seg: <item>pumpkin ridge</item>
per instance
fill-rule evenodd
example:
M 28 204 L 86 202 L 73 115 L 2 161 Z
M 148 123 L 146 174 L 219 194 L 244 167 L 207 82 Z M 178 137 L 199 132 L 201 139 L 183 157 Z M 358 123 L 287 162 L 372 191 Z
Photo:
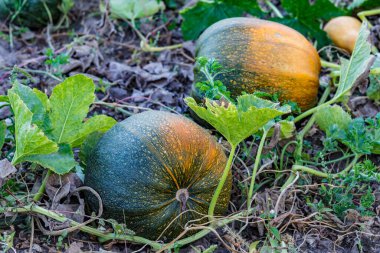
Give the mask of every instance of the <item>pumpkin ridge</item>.
M 169 175 L 175 184 L 177 188 L 177 190 L 180 189 L 178 182 L 173 173 L 169 167 L 163 159 L 160 159 L 160 155 L 159 153 L 153 144 L 148 141 L 146 137 L 142 137 L 131 129 L 127 129 L 127 131 L 134 135 L 134 136 L 138 138 L 145 144 L 149 151 L 150 151 L 154 154 L 156 158 L 158 158 L 161 164 L 165 169 L 165 170 Z

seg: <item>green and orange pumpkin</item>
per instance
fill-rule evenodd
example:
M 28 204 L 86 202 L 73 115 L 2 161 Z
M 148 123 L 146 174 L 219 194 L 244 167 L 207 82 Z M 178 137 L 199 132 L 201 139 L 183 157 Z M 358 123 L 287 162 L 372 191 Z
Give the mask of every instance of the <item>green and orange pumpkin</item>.
M 294 101 L 304 110 L 310 108 L 316 104 L 319 84 L 320 59 L 316 50 L 310 42 L 302 35 L 293 29 L 279 23 L 253 18 L 245 18 L 241 17 L 221 20 L 205 30 L 196 43 L 196 56 L 203 56 L 209 58 L 215 58 L 227 71 L 218 75 L 216 79 L 221 80 L 234 97 L 244 92 L 252 93 L 256 91 L 261 91 L 269 93 L 279 93 L 280 99 Z M 195 71 L 195 82 L 204 80 L 203 74 Z M 201 97 L 194 84 L 193 93 L 197 99 Z
M 209 204 L 223 172 L 226 162 L 226 157 L 221 147 L 208 132 L 187 118 L 167 112 L 155 111 L 150 111 L 134 115 L 117 124 L 102 137 L 93 150 L 87 157 L 87 167 L 85 179 L 85 184 L 95 189 L 100 195 L 103 201 L 105 217 L 113 218 L 125 224 L 139 235 L 152 239 L 158 239 L 162 232 L 167 239 L 171 239 L 179 235 L 188 222 L 203 217 L 205 222 Z M 232 179 L 230 174 L 228 179 L 220 196 L 216 208 L 216 214 L 220 215 L 225 212 L 229 202 Z M 97 200 L 89 198 L 89 203 L 96 208 Z

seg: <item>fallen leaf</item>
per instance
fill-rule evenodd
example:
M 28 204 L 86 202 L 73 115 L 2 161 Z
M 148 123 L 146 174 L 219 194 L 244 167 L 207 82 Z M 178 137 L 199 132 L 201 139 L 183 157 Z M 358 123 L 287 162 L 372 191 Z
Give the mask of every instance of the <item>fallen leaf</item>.
M 0 161 L 0 187 L 5 183 L 6 179 L 9 175 L 13 174 L 17 171 L 15 167 L 6 159 L 4 159 Z

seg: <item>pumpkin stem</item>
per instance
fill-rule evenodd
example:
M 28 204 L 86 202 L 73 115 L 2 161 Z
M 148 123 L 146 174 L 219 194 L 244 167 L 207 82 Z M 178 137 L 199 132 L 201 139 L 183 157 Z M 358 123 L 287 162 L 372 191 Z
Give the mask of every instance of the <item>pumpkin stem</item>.
M 177 190 L 176 194 L 176 198 L 181 204 L 181 212 L 187 211 L 186 210 L 187 208 L 186 203 L 187 205 L 187 201 L 189 197 L 189 193 L 187 189 L 185 188 Z

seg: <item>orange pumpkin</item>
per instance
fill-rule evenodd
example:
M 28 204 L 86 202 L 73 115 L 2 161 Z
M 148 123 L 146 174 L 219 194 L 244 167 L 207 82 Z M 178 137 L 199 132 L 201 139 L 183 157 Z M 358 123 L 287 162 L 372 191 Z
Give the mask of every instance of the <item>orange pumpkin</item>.
M 355 43 L 357 39 L 361 26 L 361 22 L 357 19 L 353 17 L 347 16 L 343 16 L 331 19 L 325 26 L 324 29 L 328 35 L 334 43 L 336 45 L 341 48 L 346 50 L 351 53 L 354 49 Z
M 239 18 L 225 19 L 214 24 L 204 31 L 198 40 L 196 46 L 196 55 L 217 59 L 222 66 L 231 71 L 218 75 L 216 79 L 221 80 L 234 97 L 244 92 L 252 93 L 256 91 L 262 91 L 270 93 L 279 93 L 282 100 L 290 100 L 298 103 L 301 109 L 308 109 L 316 104 L 319 84 L 320 59 L 316 50 L 308 40 L 298 32 L 282 24 L 253 18 Z M 195 81 L 205 80 L 203 74 L 195 72 Z M 199 93 L 194 84 L 193 91 L 194 95 L 199 98 Z

